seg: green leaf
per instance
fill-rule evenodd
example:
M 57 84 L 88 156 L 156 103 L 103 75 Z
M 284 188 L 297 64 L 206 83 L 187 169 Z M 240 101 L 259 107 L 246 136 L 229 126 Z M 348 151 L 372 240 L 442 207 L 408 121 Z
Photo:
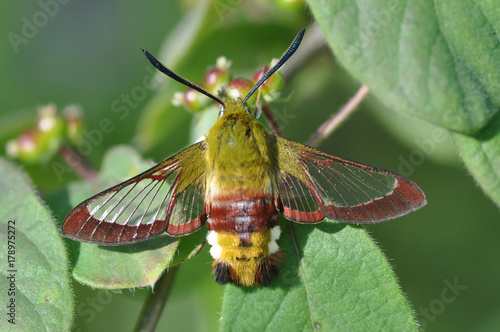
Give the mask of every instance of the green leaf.
M 476 132 L 485 126 L 498 111 L 500 107 L 500 72 L 497 67 L 500 62 L 500 44 L 498 38 L 500 30 L 500 14 L 497 3 L 493 1 L 475 1 L 461 0 L 453 1 L 437 0 L 433 1 L 353 0 L 333 1 L 307 0 L 309 5 L 330 46 L 344 66 L 358 79 L 369 86 L 372 92 L 392 109 L 414 115 L 452 130 L 468 134 Z
M 2 302 L 3 314 L 0 323 L 0 331 L 32 331 L 36 330 L 57 331 L 69 330 L 73 319 L 73 298 L 68 276 L 68 262 L 64 245 L 51 215 L 32 188 L 29 179 L 19 170 L 4 159 L 0 159 L 0 189 L 2 193 L 0 197 L 0 216 L 2 249 L 0 256 L 3 263 L 3 267 L 0 273 L 0 288 L 2 292 Z M 10 309 L 6 306 L 15 298 L 15 326 L 8 322 Z M 9 267 L 8 262 L 13 258 L 15 259 Z M 16 294 L 8 294 L 12 289 Z M 8 245 L 14 246 L 8 249 Z
M 409 331 L 418 330 L 412 311 L 400 290 L 395 276 L 387 260 L 369 237 L 364 228 L 325 221 L 315 226 L 287 222 L 279 242 L 284 254 L 284 262 L 277 280 L 268 287 L 247 288 L 228 286 L 224 296 L 221 324 L 222 330 L 284 330 L 311 331 L 317 329 L 328 331 L 373 331 L 380 330 Z
M 95 244 L 72 242 L 74 249 L 79 252 L 73 271 L 73 277 L 80 282 L 95 288 L 120 289 L 147 286 L 152 287 L 166 269 L 190 257 L 199 251 L 204 238 L 204 232 L 197 232 L 192 235 L 180 238 L 169 237 L 165 234 L 151 240 L 138 243 L 120 246 L 100 246 Z M 85 199 L 104 189 L 138 174 L 154 165 L 150 162 L 143 162 L 136 151 L 128 147 L 117 147 L 109 151 L 105 157 L 98 181 L 97 188 L 92 188 L 85 182 L 74 184 L 69 187 L 69 202 L 72 208 Z
M 452 134 L 461 157 L 469 171 L 485 193 L 489 195 L 498 206 L 500 206 L 500 114 L 497 114 L 490 124 L 475 136 L 469 136 L 458 134 Z

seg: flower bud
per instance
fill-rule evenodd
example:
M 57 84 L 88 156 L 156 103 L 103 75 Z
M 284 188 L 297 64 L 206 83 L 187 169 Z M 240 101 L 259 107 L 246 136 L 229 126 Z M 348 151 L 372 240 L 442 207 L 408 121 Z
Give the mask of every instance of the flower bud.
M 188 110 L 196 112 L 202 110 L 209 104 L 210 100 L 209 98 L 197 91 L 191 88 L 188 88 L 184 93 L 183 98 L 184 96 L 184 105 Z
M 82 110 L 76 106 L 72 105 L 67 107 L 63 110 L 63 114 L 66 124 L 66 135 L 71 144 L 76 144 L 81 141 L 82 137 L 82 130 L 84 125 L 83 116 Z
M 44 153 L 43 149 L 41 149 L 38 143 L 35 132 L 33 130 L 29 130 L 24 132 L 15 139 L 11 140 L 7 142 L 6 151 L 7 155 L 11 158 L 16 158 L 26 163 L 35 163 L 41 161 Z
M 39 116 L 36 123 L 35 132 L 35 136 L 37 147 L 47 156 L 43 158 L 49 158 L 58 151 L 64 139 L 65 129 L 65 122 L 62 117 L 58 115 L 55 105 L 51 104 L 38 109 Z
M 284 86 L 285 80 L 283 76 L 280 71 L 277 71 L 266 80 L 262 85 L 262 93 L 261 91 L 262 96 L 266 101 L 270 101 L 276 99 L 279 95 Z M 268 70 L 269 72 L 269 67 L 266 66 L 261 68 L 254 74 L 253 79 L 255 85 L 264 75 Z
M 230 98 L 235 100 L 239 98 L 244 99 L 251 90 L 254 84 L 250 80 L 243 78 L 236 78 L 228 84 L 227 89 L 227 96 Z M 255 105 L 257 98 L 257 91 L 247 100 L 247 105 Z
M 208 70 L 204 78 L 204 85 L 207 91 L 212 94 L 216 96 L 220 95 L 219 93 L 221 89 L 228 84 L 230 80 L 230 76 L 229 69 L 231 62 L 224 57 L 217 58 L 217 66 Z

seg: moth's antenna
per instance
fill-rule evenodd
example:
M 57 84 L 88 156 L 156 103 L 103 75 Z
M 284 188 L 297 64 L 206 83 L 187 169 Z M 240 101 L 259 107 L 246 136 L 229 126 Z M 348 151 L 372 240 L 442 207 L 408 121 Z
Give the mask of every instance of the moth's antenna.
M 252 89 L 244 99 L 243 102 L 244 104 L 252 94 L 276 71 L 292 56 L 299 46 L 305 32 L 305 28 L 303 28 L 297 35 L 292 43 L 285 53 L 282 56 L 274 67 L 266 73 Z
M 187 80 L 176 74 L 167 68 L 162 64 L 150 53 L 146 50 L 142 49 L 143 52 L 151 64 L 152 64 L 160 71 L 178 82 L 183 84 L 191 88 L 196 90 L 201 93 L 212 99 L 224 107 L 225 107 L 224 102 L 219 99 L 208 92 L 198 85 Z

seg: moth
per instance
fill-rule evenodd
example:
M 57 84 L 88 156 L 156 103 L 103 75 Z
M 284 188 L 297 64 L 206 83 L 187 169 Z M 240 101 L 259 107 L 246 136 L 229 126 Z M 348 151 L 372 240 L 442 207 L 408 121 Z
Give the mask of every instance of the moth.
M 278 241 L 280 235 L 279 214 L 294 222 L 306 224 L 317 224 L 326 218 L 346 223 L 365 224 L 376 223 L 403 216 L 420 208 L 426 204 L 425 194 L 413 181 L 393 172 L 340 158 L 270 133 L 251 114 L 246 104 L 249 97 L 295 53 L 306 30 L 302 29 L 276 65 L 268 71 L 243 100 L 222 100 L 169 70 L 147 51 L 143 50 L 146 57 L 158 70 L 177 81 L 202 93 L 221 105 L 219 117 L 204 139 L 190 146 L 143 173 L 93 196 L 80 204 L 69 213 L 62 226 L 62 234 L 70 239 L 102 245 L 121 245 L 151 239 L 165 232 L 172 237 L 192 234 L 206 224 L 208 229 L 207 241 L 211 246 L 210 252 L 214 259 L 213 270 L 216 282 L 221 284 L 232 283 L 243 286 L 269 285 L 278 274 L 280 260 Z

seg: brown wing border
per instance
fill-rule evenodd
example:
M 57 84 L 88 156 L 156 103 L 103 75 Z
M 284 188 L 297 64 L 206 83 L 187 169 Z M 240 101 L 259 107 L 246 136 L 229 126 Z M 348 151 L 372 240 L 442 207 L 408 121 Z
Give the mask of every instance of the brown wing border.
M 279 207 L 283 215 L 290 220 L 301 223 L 317 223 L 327 218 L 342 222 L 359 224 L 366 223 L 376 223 L 396 218 L 418 210 L 426 204 L 425 195 L 418 185 L 409 179 L 399 174 L 383 169 L 359 163 L 331 155 L 301 144 L 281 137 L 277 137 L 278 163 L 282 173 L 281 178 L 279 198 Z M 327 174 L 333 178 L 333 172 L 341 173 L 329 166 L 334 163 L 342 165 L 349 170 L 348 166 L 360 170 L 378 180 L 373 174 L 381 175 L 395 180 L 395 185 L 386 193 L 380 192 L 380 197 L 372 197 L 371 201 L 357 205 L 351 205 L 341 206 L 333 204 L 325 204 L 324 199 L 328 194 L 310 172 L 309 167 L 318 167 L 319 173 L 328 180 Z M 308 190 L 309 197 L 315 201 L 318 208 L 314 211 L 302 211 L 292 208 L 283 197 L 287 190 L 281 187 L 287 183 L 286 177 L 292 177 Z M 349 181 L 350 188 L 357 185 L 344 176 L 344 179 L 335 178 L 338 183 Z M 356 176 L 368 186 L 370 184 L 352 172 L 351 176 Z M 339 195 L 343 195 L 338 191 L 341 189 L 332 185 Z
M 204 140 L 190 146 L 155 166 L 125 181 L 103 191 L 89 198 L 76 206 L 66 217 L 61 228 L 62 236 L 78 241 L 104 245 L 119 245 L 140 242 L 157 236 L 168 229 L 168 234 L 175 236 L 184 235 L 194 232 L 203 226 L 207 218 L 205 211 L 192 220 L 169 227 L 170 216 L 173 207 L 184 189 L 175 184 L 183 184 L 191 179 L 182 178 L 186 175 L 195 178 L 199 186 L 204 186 L 203 179 L 206 167 L 204 155 L 206 148 L 206 144 Z M 174 180 L 166 198 L 168 197 L 166 218 L 147 224 L 129 225 L 110 222 L 93 217 L 89 208 L 90 204 L 104 197 L 118 192 L 147 178 L 160 182 L 160 186 L 177 171 L 179 172 Z M 182 172 L 183 168 L 192 168 L 193 163 L 198 163 L 197 168 L 200 174 L 194 174 L 188 171 Z M 201 189 L 203 195 L 205 190 Z

